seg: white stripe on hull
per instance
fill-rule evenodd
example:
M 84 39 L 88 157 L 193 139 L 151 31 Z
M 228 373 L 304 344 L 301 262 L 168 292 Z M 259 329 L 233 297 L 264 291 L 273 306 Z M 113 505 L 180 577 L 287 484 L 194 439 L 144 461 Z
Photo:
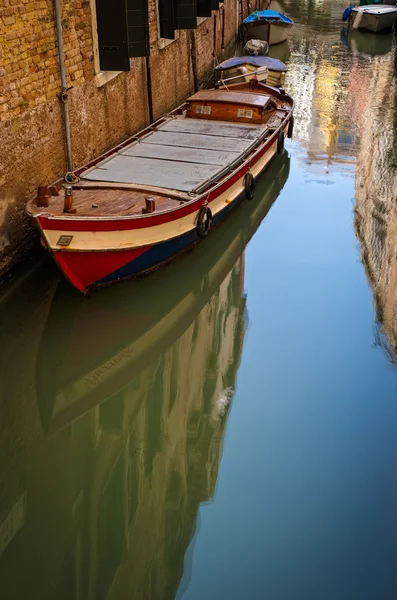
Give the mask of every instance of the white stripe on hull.
M 155 226 L 128 230 L 104 231 L 92 231 L 44 230 L 43 234 L 49 247 L 55 251 L 70 252 L 128 250 L 149 245 L 154 245 L 178 237 L 195 229 L 198 210 L 184 217 Z M 244 191 L 244 176 L 209 204 L 214 217 L 223 210 Z M 276 152 L 277 148 L 277 139 L 251 169 L 252 176 L 257 177 L 270 161 Z M 73 239 L 68 247 L 60 247 L 57 243 L 61 235 L 72 235 Z M 285 134 L 289 125 L 285 126 Z

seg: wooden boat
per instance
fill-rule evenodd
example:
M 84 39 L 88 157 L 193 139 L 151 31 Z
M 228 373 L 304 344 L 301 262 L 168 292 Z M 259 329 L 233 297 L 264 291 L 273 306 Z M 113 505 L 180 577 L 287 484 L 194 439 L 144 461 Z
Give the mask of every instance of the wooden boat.
M 362 29 L 377 33 L 381 31 L 393 29 L 397 16 L 397 7 L 393 5 L 382 5 L 374 4 L 372 5 L 359 6 L 346 9 L 346 10 L 342 18 L 344 20 L 348 20 L 353 30 Z
M 277 90 L 255 80 L 248 83 L 230 85 L 227 89 L 202 90 L 187 100 L 185 104 L 83 168 L 76 171 L 76 183 L 65 186 L 65 197 L 57 196 L 57 186 L 39 189 L 38 196 L 27 204 L 27 211 L 37 224 L 45 245 L 68 280 L 82 292 L 126 278 L 149 272 L 190 248 L 222 220 L 244 197 L 253 198 L 256 180 L 276 153 L 283 151 L 285 135 L 292 136 L 293 120 L 293 100 L 282 90 Z
M 234 57 L 223 62 L 216 67 L 216 72 L 220 77 L 220 81 L 224 83 L 232 82 L 249 82 L 254 76 L 260 81 L 274 87 L 280 87 L 284 85 L 287 68 L 285 64 L 280 60 L 264 56 L 244 56 L 242 57 Z
M 173 262 L 168 269 L 159 270 L 152 276 L 141 280 L 137 295 L 133 280 L 122 286 L 115 286 L 91 297 L 89 303 L 61 279 L 55 291 L 40 343 L 36 363 L 36 394 L 42 425 L 45 431 L 55 431 L 69 424 L 81 415 L 125 389 L 136 376 L 159 358 L 194 322 L 239 260 L 247 244 L 262 222 L 284 186 L 289 174 L 290 159 L 285 152 L 273 160 L 258 184 L 258 201 L 244 203 L 230 215 L 228 226 L 220 228 L 219 235 L 210 236 L 205 245 Z M 242 280 L 240 297 L 245 287 Z
M 270 10 L 265 10 L 263 11 L 255 11 L 248 16 L 243 22 L 244 32 L 249 39 L 259 39 L 268 42 L 269 45 L 274 45 L 282 42 L 286 40 L 293 25 L 294 25 L 294 21 L 281 12 Z

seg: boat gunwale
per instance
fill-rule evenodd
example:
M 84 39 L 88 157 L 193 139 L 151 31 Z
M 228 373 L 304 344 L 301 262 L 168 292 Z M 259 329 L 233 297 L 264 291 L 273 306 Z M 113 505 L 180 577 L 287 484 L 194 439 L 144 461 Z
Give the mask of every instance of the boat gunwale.
M 379 17 L 385 15 L 389 15 L 397 11 L 397 6 L 393 5 L 367 5 L 363 6 L 357 6 L 352 8 L 352 12 L 358 13 L 362 13 L 370 15 L 375 17 Z

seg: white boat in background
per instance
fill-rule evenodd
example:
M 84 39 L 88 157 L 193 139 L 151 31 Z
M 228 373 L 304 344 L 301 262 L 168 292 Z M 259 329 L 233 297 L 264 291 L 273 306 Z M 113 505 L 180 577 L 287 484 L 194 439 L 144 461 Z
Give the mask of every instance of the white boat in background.
M 384 5 L 374 4 L 370 5 L 352 7 L 347 16 L 351 25 L 353 30 L 363 29 L 377 33 L 381 31 L 393 29 L 397 16 L 397 7 L 394 5 Z
M 263 11 L 255 11 L 246 18 L 243 23 L 245 33 L 248 39 L 257 39 L 265 41 L 270 45 L 274 45 L 282 42 L 286 40 L 290 30 L 295 22 L 284 14 L 273 10 L 265 10 Z

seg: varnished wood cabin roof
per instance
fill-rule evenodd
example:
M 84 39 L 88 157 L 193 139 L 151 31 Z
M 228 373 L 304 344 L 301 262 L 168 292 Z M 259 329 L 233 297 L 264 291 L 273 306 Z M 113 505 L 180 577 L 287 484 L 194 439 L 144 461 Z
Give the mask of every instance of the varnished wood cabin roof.
M 249 92 L 233 92 L 225 90 L 201 90 L 188 99 L 188 102 L 218 102 L 232 104 L 240 104 L 253 106 L 261 108 L 265 108 L 270 101 L 270 96 L 262 94 L 256 94 Z

